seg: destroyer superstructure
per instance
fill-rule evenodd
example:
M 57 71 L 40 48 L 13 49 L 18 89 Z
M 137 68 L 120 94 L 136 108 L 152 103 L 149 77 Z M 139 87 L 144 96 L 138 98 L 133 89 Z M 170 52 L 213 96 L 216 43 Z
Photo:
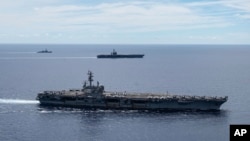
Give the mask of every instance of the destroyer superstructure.
M 44 50 L 39 51 L 36 53 L 51 53 L 53 52 L 46 49 Z
M 130 110 L 157 110 L 161 111 L 178 110 L 193 110 L 191 111 L 202 110 L 206 111 L 213 110 L 219 110 L 221 105 L 228 100 L 228 96 L 222 97 L 200 96 L 191 96 L 177 95 L 163 94 L 141 93 L 116 92 L 106 91 L 104 90 L 104 86 L 100 85 L 98 81 L 96 85 L 93 84 L 93 74 L 90 70 L 88 73 L 88 84 L 86 80 L 82 88 L 83 89 L 74 89 L 58 91 L 45 91 L 38 94 L 36 99 L 39 100 L 41 105 L 53 106 L 66 107 L 80 108 L 103 109 L 107 109 Z

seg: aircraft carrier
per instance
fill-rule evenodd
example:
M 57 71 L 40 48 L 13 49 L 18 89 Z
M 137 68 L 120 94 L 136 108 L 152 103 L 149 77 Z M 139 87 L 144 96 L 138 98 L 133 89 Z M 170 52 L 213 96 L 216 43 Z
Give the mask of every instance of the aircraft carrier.
M 105 91 L 103 86 L 101 84 L 100 86 L 98 80 L 96 85 L 93 84 L 93 74 L 90 70 L 88 73 L 88 82 L 85 82 L 82 89 L 75 89 L 56 91 L 45 91 L 38 94 L 36 99 L 40 101 L 40 105 L 47 106 L 63 107 L 67 107 L 87 109 L 99 109 L 132 110 L 137 110 L 160 111 L 178 111 L 182 110 L 193 111 L 216 111 L 220 110 L 220 106 L 227 101 L 228 97 L 206 96 L 199 96 L 177 95 L 167 94 L 145 93 L 139 93 L 119 92 Z
M 144 54 L 118 54 L 113 48 L 113 52 L 110 53 L 112 54 L 103 54 L 97 55 L 97 58 L 112 58 L 110 59 L 114 58 L 112 59 L 117 58 L 143 58 L 144 56 Z

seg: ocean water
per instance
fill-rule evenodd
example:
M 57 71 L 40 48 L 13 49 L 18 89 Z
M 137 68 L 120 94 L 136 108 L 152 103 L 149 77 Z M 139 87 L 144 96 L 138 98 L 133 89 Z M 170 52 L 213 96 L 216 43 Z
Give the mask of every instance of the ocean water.
M 56 141 L 126 141 L 130 140 L 137 141 L 181 141 L 185 140 L 196 141 L 229 141 L 229 124 L 250 124 L 250 45 L 34 45 L 30 44 L 26 45 L 10 45 L 2 44 L 0 47 L 0 141 Z M 135 92 L 153 92 L 188 95 L 227 96 L 229 97 L 228 101 L 222 105 L 220 112 L 167 112 L 163 113 L 155 112 L 97 110 L 93 111 L 81 109 L 59 108 L 50 108 L 40 107 L 38 103 L 35 99 L 37 93 L 46 90 L 59 90 L 73 88 L 80 88 L 87 77 L 88 69 L 94 72 L 94 80 L 105 86 L 105 90 Z M 96 59 L 97 54 L 111 53 L 112 49 L 116 49 L 118 53 L 145 53 L 144 59 Z M 46 48 L 54 52 L 51 54 L 37 54 L 36 52 Z

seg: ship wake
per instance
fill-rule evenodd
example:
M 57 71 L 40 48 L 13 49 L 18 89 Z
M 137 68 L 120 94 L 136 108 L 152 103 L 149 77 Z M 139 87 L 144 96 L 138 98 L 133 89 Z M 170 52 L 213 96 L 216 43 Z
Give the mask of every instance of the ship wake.
M 31 100 L 17 99 L 0 99 L 0 104 L 37 104 L 40 102 L 36 100 Z
M 69 60 L 70 59 L 96 59 L 96 57 L 0 57 L 0 60 L 41 60 L 45 59 L 46 61 L 46 59 L 50 60 L 54 59 L 58 60 L 65 59 Z

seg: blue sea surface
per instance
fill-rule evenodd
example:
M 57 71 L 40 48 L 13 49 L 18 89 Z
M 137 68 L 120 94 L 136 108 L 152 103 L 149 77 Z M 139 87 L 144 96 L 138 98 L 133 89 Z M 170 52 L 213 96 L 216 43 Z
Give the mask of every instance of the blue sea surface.
M 0 44 L 0 141 L 7 141 L 118 141 L 126 141 L 130 140 L 137 141 L 181 141 L 185 140 L 196 141 L 229 141 L 229 124 L 250 124 L 250 45 L 61 45 L 11 44 Z M 40 107 L 37 100 L 35 100 L 37 93 L 46 90 L 64 90 L 72 88 L 81 88 L 83 83 L 87 78 L 87 73 L 90 69 L 94 74 L 94 80 L 105 86 L 105 90 L 118 91 L 163 93 L 206 96 L 229 96 L 228 101 L 222 105 L 220 112 L 163 112 L 120 111 L 102 110 L 92 110 L 61 108 L 52 108 Z M 145 54 L 144 59 L 97 59 L 96 54 L 109 54 L 113 49 L 122 54 L 136 53 Z M 35 53 L 46 48 L 54 53 Z

